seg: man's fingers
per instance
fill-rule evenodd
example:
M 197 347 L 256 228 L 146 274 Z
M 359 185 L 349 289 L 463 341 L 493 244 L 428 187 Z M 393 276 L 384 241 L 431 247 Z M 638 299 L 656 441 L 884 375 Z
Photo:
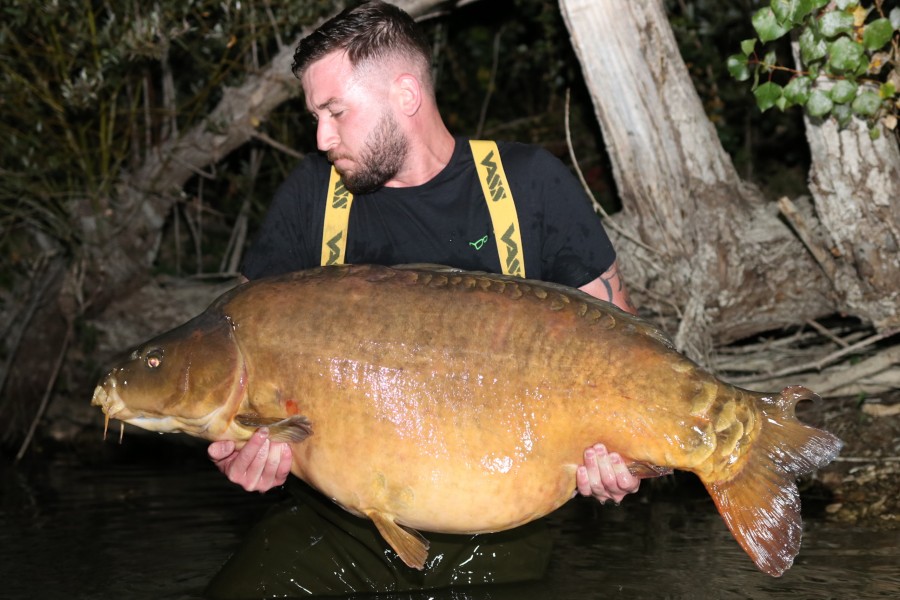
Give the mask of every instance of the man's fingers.
M 292 464 L 292 453 L 290 445 L 286 443 L 281 446 L 280 461 L 276 473 L 274 485 L 281 485 L 286 481 L 287 477 L 291 470 Z
M 637 491 L 640 480 L 631 474 L 620 455 L 616 453 L 610 453 L 603 444 L 596 444 L 584 450 L 584 466 L 579 466 L 576 472 L 576 487 L 579 494 L 590 495 L 602 502 L 612 500 L 618 503 L 628 494 Z
M 640 484 L 640 479 L 631 473 L 618 453 L 612 453 L 608 456 L 615 474 L 618 489 L 623 492 L 622 497 L 627 494 L 636 492 L 639 488 Z
M 233 441 L 229 440 L 224 440 L 211 443 L 207 450 L 209 458 L 216 462 L 217 462 L 231 455 L 235 450 L 235 445 Z

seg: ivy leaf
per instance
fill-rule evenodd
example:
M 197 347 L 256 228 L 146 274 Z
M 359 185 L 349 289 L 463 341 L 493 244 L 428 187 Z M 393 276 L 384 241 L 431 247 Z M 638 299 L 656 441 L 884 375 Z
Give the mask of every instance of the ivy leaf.
M 861 44 L 856 42 L 845 36 L 841 36 L 835 41 L 828 45 L 830 57 L 830 64 L 833 69 L 839 72 L 854 72 L 859 69 L 863 58 L 864 50 Z
M 837 81 L 831 90 L 829 95 L 834 102 L 838 104 L 843 104 L 852 101 L 856 96 L 858 85 L 855 83 L 845 79 Z
M 793 23 L 791 17 L 796 8 L 799 0 L 771 0 L 770 6 L 777 21 L 784 23 Z
M 883 99 L 889 99 L 896 95 L 897 90 L 893 82 L 886 82 L 881 85 L 879 89 L 879 96 Z
M 756 88 L 753 92 L 756 98 L 759 109 L 764 112 L 775 105 L 777 101 L 782 95 L 783 91 L 782 86 L 770 81 L 763 84 Z
M 849 104 L 843 104 L 841 105 L 834 105 L 831 112 L 832 116 L 837 120 L 839 127 L 844 128 L 849 124 L 853 116 L 853 112 Z
M 764 43 L 775 40 L 783 36 L 789 30 L 779 23 L 771 7 L 765 7 L 755 12 L 752 17 L 752 23 L 761 42 Z
M 852 111 L 858 115 L 867 117 L 875 114 L 880 107 L 882 101 L 878 93 L 870 90 L 865 90 L 858 95 L 852 104 Z
M 869 130 L 869 136 L 872 141 L 877 140 L 880 136 L 881 132 L 879 127 L 878 129 L 877 123 L 872 125 Z
M 806 109 L 810 116 L 817 117 L 823 117 L 831 111 L 834 105 L 831 99 L 823 92 L 815 88 L 812 92 L 806 105 Z
M 750 70 L 748 66 L 747 56 L 740 54 L 729 55 L 726 61 L 728 71 L 732 77 L 738 81 L 746 81 L 750 76 Z
M 799 24 L 809 13 L 816 8 L 811 0 L 771 0 L 771 7 L 778 21 L 782 23 L 789 23 L 793 25 Z
M 824 57 L 827 52 L 827 46 L 825 40 L 818 36 L 811 27 L 805 27 L 799 37 L 799 43 L 801 55 L 801 59 L 804 65 L 808 65 L 813 62 Z
M 852 29 L 854 21 L 853 16 L 842 11 L 831 11 L 824 14 L 819 22 L 820 29 L 823 36 L 831 38 L 843 33 L 850 33 Z
M 757 40 L 754 38 L 749 39 L 741 41 L 741 48 L 744 55 L 748 56 L 753 53 L 755 46 Z
M 876 50 L 882 48 L 893 37 L 893 27 L 888 19 L 884 18 L 880 18 L 870 23 L 864 28 L 863 37 L 863 44 L 867 50 Z
M 794 77 L 784 88 L 784 96 L 793 104 L 798 104 L 803 105 L 809 100 L 812 81 L 806 77 Z

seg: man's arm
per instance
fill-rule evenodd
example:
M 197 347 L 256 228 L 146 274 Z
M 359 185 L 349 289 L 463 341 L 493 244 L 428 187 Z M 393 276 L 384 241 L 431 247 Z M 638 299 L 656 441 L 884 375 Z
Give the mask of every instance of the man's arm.
M 614 262 L 607 271 L 603 273 L 596 279 L 580 287 L 579 289 L 597 298 L 611 303 L 623 310 L 632 314 L 637 314 L 636 309 L 630 299 L 628 292 L 618 271 L 617 262 Z

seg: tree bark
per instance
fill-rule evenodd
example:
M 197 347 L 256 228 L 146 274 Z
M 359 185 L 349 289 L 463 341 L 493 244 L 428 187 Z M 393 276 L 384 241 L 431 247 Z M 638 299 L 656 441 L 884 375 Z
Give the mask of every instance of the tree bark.
M 675 334 L 678 347 L 703 362 L 710 344 L 724 344 L 759 332 L 797 323 L 799 314 L 808 319 L 831 313 L 835 307 L 828 297 L 829 285 L 814 260 L 779 216 L 775 204 L 765 202 L 758 190 L 740 179 L 717 137 L 687 72 L 661 2 L 561 0 L 560 5 L 594 102 L 624 210 L 615 216 L 615 229 L 627 234 L 614 236 L 627 282 L 642 307 L 654 309 Z
M 813 197 L 820 235 L 809 243 L 820 245 L 822 259 L 820 265 L 832 285 L 839 309 L 869 322 L 882 331 L 900 327 L 900 202 L 900 148 L 892 132 L 885 132 L 873 142 L 864 123 L 856 119 L 849 128 L 839 129 L 834 119 L 815 124 L 805 117 L 806 133 L 811 150 L 812 164 L 809 176 L 809 186 Z

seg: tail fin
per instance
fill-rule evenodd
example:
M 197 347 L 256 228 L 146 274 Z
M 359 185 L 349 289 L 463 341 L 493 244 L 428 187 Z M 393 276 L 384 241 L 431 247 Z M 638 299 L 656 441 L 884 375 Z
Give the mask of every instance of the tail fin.
M 799 385 L 784 389 L 779 396 L 761 398 L 763 421 L 760 433 L 742 469 L 728 481 L 704 481 L 729 529 L 760 570 L 772 576 L 779 576 L 791 566 L 800 546 L 802 528 L 799 493 L 795 482 L 796 478 L 826 465 L 836 457 L 844 443 L 832 434 L 800 423 L 794 416 L 794 408 L 799 400 L 818 399 L 817 395 Z

